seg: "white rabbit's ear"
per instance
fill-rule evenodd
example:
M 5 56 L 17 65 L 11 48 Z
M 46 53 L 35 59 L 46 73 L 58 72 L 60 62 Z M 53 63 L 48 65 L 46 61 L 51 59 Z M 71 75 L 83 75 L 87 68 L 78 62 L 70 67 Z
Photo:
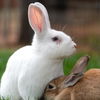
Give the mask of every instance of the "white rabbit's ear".
M 32 3 L 29 5 L 28 12 L 28 17 L 30 25 L 35 32 L 38 33 L 45 31 L 49 28 L 50 28 L 50 24 L 48 14 L 46 9 L 41 3 L 37 2 L 36 3 Z
M 83 77 L 83 73 L 79 72 L 81 73 L 78 73 L 67 76 L 63 83 L 63 88 L 66 88 L 74 85 Z
M 71 74 L 69 76 L 68 75 L 64 81 L 63 86 L 64 84 L 64 88 L 75 85 L 84 75 L 85 74 L 83 74 L 87 64 L 88 64 L 89 58 L 89 56 L 83 56 L 85 57 L 81 57 L 76 63 L 73 69 L 72 70 Z

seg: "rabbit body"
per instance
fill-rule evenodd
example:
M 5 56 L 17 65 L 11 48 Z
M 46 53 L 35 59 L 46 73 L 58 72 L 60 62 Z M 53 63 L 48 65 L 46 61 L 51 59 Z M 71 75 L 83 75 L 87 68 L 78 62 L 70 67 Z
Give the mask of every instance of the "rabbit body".
M 42 58 L 45 56 L 39 55 L 37 56 L 35 52 L 32 52 L 32 46 L 27 46 L 22 48 L 15 53 L 11 57 L 8 62 L 7 66 L 8 66 L 2 78 L 1 83 L 1 95 L 4 96 L 9 96 L 11 95 L 12 100 L 19 100 L 14 98 L 19 98 L 21 94 L 22 97 L 29 98 L 32 96 L 33 99 L 33 96 L 40 97 L 43 91 L 43 90 L 48 82 L 49 81 L 54 77 L 56 77 L 63 74 L 62 65 L 62 63 L 58 63 L 60 64 L 47 60 L 49 59 Z M 51 66 L 53 67 L 51 70 Z M 33 58 L 34 56 L 34 60 Z M 45 59 L 45 63 L 44 61 Z M 41 65 L 40 63 L 41 61 Z M 45 76 L 45 80 L 44 78 Z M 13 65 L 15 66 L 12 66 Z
M 85 73 L 82 79 L 81 79 L 73 86 L 65 88 L 61 88 L 61 83 L 65 80 L 66 76 L 62 76 L 52 81 L 51 83 L 55 84 L 56 88 L 57 87 L 55 90 L 49 91 L 51 90 L 45 91 L 44 95 L 45 99 L 46 100 L 100 100 L 100 69 L 91 69 Z
M 1 97 L 7 98 L 7 97 L 11 99 L 12 100 L 18 100 L 21 98 L 25 100 L 36 100 L 41 96 L 46 85 L 49 81 L 58 76 L 63 75 L 63 62 L 64 58 L 71 55 L 75 50 L 75 44 L 69 36 L 60 31 L 58 31 L 51 29 L 47 11 L 46 12 L 46 8 L 41 4 L 37 2 L 29 5 L 28 12 L 28 17 L 30 25 L 34 31 L 35 33 L 33 40 L 32 45 L 28 46 L 26 46 L 18 50 L 9 58 L 6 69 L 2 77 L 1 81 L 1 85 L 0 89 Z

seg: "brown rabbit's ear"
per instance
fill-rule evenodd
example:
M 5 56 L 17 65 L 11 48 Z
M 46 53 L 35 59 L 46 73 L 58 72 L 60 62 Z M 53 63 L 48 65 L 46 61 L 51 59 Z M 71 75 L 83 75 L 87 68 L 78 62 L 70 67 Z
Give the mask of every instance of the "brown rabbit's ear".
M 76 63 L 73 69 L 72 70 L 70 75 L 65 78 L 67 79 L 65 79 L 63 84 L 64 86 L 64 88 L 75 85 L 83 76 L 83 74 L 87 64 L 88 64 L 89 58 L 89 56 L 83 56 L 85 57 L 81 57 Z
M 89 61 L 90 56 L 89 58 L 89 56 L 85 56 L 83 57 L 82 57 L 78 60 L 74 66 L 74 67 L 71 72 L 71 74 L 74 73 L 78 73 L 82 72 L 83 73 L 84 72 L 87 65 Z

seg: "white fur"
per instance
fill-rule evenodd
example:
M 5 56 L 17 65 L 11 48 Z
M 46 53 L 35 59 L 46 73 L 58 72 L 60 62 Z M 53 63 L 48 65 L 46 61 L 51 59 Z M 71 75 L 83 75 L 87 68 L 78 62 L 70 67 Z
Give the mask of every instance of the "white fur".
M 25 100 L 36 100 L 41 96 L 43 92 L 45 87 L 49 81 L 56 77 L 63 75 L 63 59 L 66 57 L 70 56 L 75 50 L 75 44 L 69 36 L 60 31 L 57 31 L 50 28 L 50 24 L 47 11 L 43 5 L 37 2 L 38 3 L 31 4 L 29 5 L 28 14 L 29 18 L 29 22 L 32 28 L 35 32 L 35 35 L 31 46 L 26 46 L 18 50 L 9 58 L 6 69 L 2 77 L 1 82 L 1 87 L 0 92 L 1 90 L 1 96 L 5 98 L 8 97 L 12 100 L 18 100 L 22 98 Z M 34 23 L 32 20 L 34 13 L 31 17 L 30 11 L 35 8 L 38 13 L 37 9 L 38 7 L 39 12 L 42 12 L 42 14 L 40 13 L 42 20 L 38 19 L 41 21 L 42 25 L 39 23 L 40 26 L 38 28 L 38 21 Z M 52 37 L 53 37 L 55 36 L 59 37 L 61 41 L 59 43 L 52 41 Z M 30 8 L 33 7 L 32 9 Z

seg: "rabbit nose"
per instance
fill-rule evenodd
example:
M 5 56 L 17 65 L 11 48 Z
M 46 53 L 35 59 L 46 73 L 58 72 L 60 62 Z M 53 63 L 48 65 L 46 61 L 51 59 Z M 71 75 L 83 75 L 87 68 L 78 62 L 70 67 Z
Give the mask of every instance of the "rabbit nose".
M 74 44 L 74 48 L 77 48 L 77 46 L 75 42 Z
M 75 43 L 74 47 L 77 48 L 77 45 Z

